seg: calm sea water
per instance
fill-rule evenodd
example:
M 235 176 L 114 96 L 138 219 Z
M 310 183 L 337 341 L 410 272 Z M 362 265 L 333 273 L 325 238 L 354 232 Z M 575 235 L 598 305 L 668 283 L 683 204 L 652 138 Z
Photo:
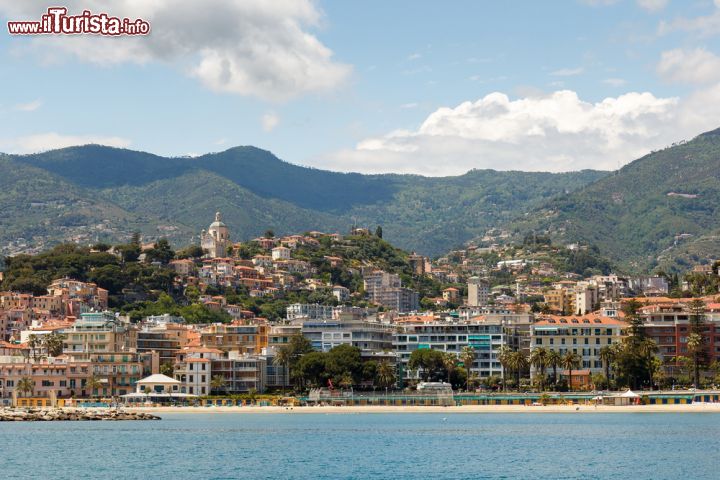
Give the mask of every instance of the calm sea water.
M 621 479 L 720 479 L 720 414 L 289 414 L 165 414 L 160 422 L 92 422 L 0 423 L 0 475 L 4 478 L 80 479 L 85 478 L 229 479 L 233 478 L 272 479 L 295 478 L 342 479 L 468 479 L 472 478 Z

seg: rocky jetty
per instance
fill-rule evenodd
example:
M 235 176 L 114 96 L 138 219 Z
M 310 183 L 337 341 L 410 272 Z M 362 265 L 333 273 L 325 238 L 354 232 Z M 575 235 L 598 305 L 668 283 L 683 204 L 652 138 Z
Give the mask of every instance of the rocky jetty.
M 147 413 L 141 412 L 135 412 L 119 409 L 91 409 L 69 408 L 0 408 L 0 422 L 5 421 L 110 421 L 133 420 L 159 420 L 160 417 Z

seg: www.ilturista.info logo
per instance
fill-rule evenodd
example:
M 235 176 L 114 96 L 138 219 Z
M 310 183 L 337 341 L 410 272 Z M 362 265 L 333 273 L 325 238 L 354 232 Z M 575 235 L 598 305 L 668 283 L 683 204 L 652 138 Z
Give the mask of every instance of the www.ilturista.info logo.
M 11 35 L 68 34 L 72 35 L 83 34 L 106 35 L 110 36 L 131 35 L 147 35 L 150 31 L 150 23 L 144 20 L 113 17 L 105 13 L 94 14 L 85 9 L 80 15 L 67 15 L 67 7 L 50 7 L 39 21 L 7 21 L 8 31 Z

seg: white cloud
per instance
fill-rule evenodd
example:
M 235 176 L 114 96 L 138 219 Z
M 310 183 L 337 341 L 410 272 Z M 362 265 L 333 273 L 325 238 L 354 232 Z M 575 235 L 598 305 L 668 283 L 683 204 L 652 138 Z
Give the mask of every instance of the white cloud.
M 650 12 L 657 12 L 662 10 L 666 7 L 670 0 L 637 0 L 637 4 L 642 8 Z
M 550 75 L 555 76 L 576 76 L 582 74 L 585 70 L 581 67 L 577 67 L 575 68 L 564 68 L 551 72 Z
M 407 60 L 411 60 L 410 61 L 419 59 L 423 56 L 419 53 L 413 53 L 407 57 Z
M 18 111 L 27 112 L 31 112 L 36 110 L 40 108 L 43 104 L 42 100 L 37 99 L 27 103 L 20 104 L 14 105 L 14 110 Z
M 79 145 L 96 144 L 104 145 L 123 148 L 130 146 L 131 141 L 125 138 L 110 136 L 80 135 L 64 135 L 53 132 L 25 136 L 9 139 L 0 139 L 0 150 L 9 153 L 16 153 L 20 154 L 33 153 Z
M 712 36 L 720 34 L 720 1 L 716 0 L 714 2 L 715 9 L 707 15 L 691 18 L 680 17 L 670 21 L 661 21 L 658 28 L 658 33 L 662 35 L 678 31 L 685 31 L 697 36 L 704 37 Z
M 407 103 L 400 105 L 401 110 L 402 109 L 412 109 L 418 107 L 419 104 L 416 102 L 409 102 L 411 103 Z
M 626 84 L 626 80 L 619 78 L 608 78 L 603 80 L 603 83 L 615 87 L 620 87 Z
M 336 170 L 375 173 L 400 172 L 438 176 L 460 174 L 474 168 L 489 168 L 501 170 L 548 171 L 567 171 L 583 169 L 614 169 L 651 151 L 716 127 L 720 112 L 720 85 L 682 100 L 675 98 L 659 98 L 650 93 L 632 92 L 593 103 L 582 100 L 574 91 L 559 91 L 539 97 L 528 97 L 512 100 L 502 93 L 492 93 L 476 101 L 468 101 L 454 107 L 443 107 L 430 114 L 417 129 L 393 131 L 385 135 L 366 139 L 358 143 L 355 149 L 336 152 L 318 159 L 312 163 Z
M 110 3 L 100 0 L 69 0 L 63 3 L 71 14 L 87 9 L 95 13 L 103 12 L 120 17 L 141 18 L 151 23 L 151 34 L 144 37 L 100 37 L 93 35 L 65 36 L 44 36 L 31 39 L 31 48 L 48 61 L 59 61 L 66 54 L 87 62 L 105 64 L 163 62 L 186 71 L 212 90 L 277 100 L 282 100 L 306 93 L 333 90 L 350 75 L 351 66 L 336 62 L 331 51 L 307 29 L 320 26 L 323 15 L 312 0 L 277 0 L 260 2 L 249 0 L 205 0 L 201 3 L 191 0 L 161 1 L 120 0 Z M 38 19 L 46 7 L 35 2 L 0 0 L 0 10 L 9 20 Z
M 270 132 L 279 124 L 280 120 L 279 116 L 272 112 L 268 112 L 261 117 L 261 121 L 262 127 L 265 132 Z
M 657 67 L 658 74 L 665 79 L 672 82 L 702 84 L 709 83 L 720 80 L 720 57 L 702 48 L 698 48 L 690 50 L 675 49 L 661 53 L 661 59 Z

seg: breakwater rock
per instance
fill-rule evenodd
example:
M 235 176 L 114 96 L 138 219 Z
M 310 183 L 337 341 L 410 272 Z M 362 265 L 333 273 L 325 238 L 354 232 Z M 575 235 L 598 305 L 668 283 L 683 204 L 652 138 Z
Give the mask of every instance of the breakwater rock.
M 133 420 L 160 420 L 160 417 L 148 413 L 127 411 L 119 409 L 90 409 L 68 408 L 0 408 L 0 422 L 5 421 L 110 421 Z

